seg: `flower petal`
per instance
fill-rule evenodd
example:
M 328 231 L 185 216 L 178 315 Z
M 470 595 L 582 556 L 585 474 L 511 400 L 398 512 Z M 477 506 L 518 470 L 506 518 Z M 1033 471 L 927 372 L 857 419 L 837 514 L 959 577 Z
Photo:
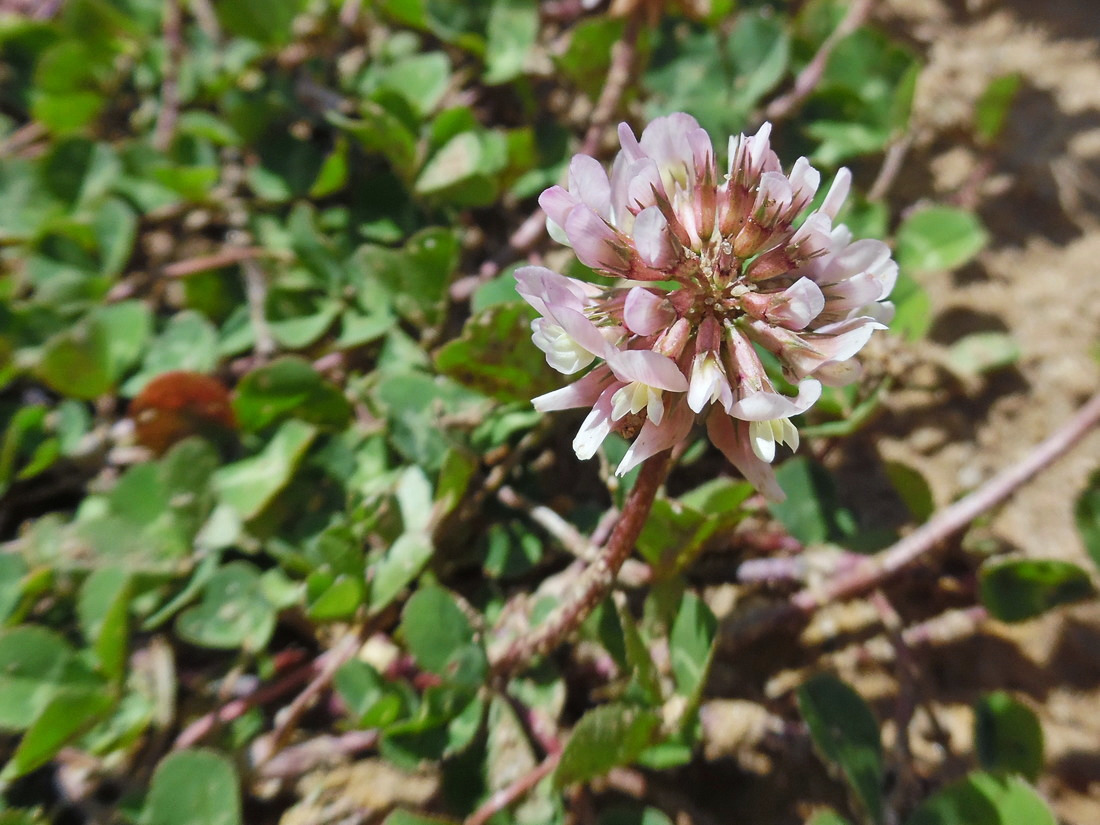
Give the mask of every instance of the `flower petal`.
M 626 382 L 637 382 L 652 387 L 675 392 L 685 392 L 688 388 L 688 381 L 673 360 L 663 355 L 647 350 L 629 350 L 615 352 L 612 357 L 607 359 L 609 365 L 619 380 Z
M 666 299 L 643 287 L 633 287 L 627 293 L 624 304 L 623 319 L 628 329 L 637 335 L 650 336 L 669 326 L 675 319 L 675 312 Z
M 820 207 L 820 211 L 834 220 L 849 193 L 851 182 L 851 172 L 845 167 L 840 167 Z
M 536 410 L 545 412 L 584 407 L 593 405 L 605 390 L 615 379 L 607 365 L 600 365 L 574 383 L 560 389 L 544 394 L 533 399 L 532 403 Z M 615 383 L 616 388 L 620 385 Z
M 605 219 L 610 219 L 610 186 L 607 174 L 600 162 L 589 155 L 577 154 L 572 158 L 569 169 L 569 192 L 581 202 Z
M 618 350 L 601 334 L 600 329 L 581 313 L 565 307 L 550 307 L 551 311 L 548 316 L 558 323 L 567 334 L 583 348 L 605 360 L 611 359 Z
M 613 385 L 604 390 L 581 426 L 573 442 L 573 448 L 579 459 L 586 460 L 592 457 L 611 430 L 612 423 L 610 414 L 611 398 L 617 387 Z
M 691 430 L 695 417 L 685 404 L 681 403 L 675 406 L 659 425 L 648 419 L 616 469 L 616 475 L 623 476 L 648 458 L 669 448 L 683 440 Z
M 822 312 L 826 304 L 825 297 L 818 285 L 808 278 L 803 277 L 775 297 L 766 314 L 767 320 L 793 330 L 800 330 L 804 328 Z
M 799 383 L 798 397 L 793 398 L 772 392 L 757 392 L 743 398 L 731 407 L 730 414 L 739 419 L 747 421 L 765 421 L 789 417 L 803 413 L 815 404 L 821 395 L 822 389 L 819 381 L 812 379 L 805 379 Z
M 618 274 L 627 274 L 630 268 L 629 264 L 630 256 L 626 245 L 613 228 L 591 209 L 584 205 L 577 205 L 569 213 L 565 220 L 563 227 L 578 258 L 584 264 L 592 268 Z
M 549 306 L 563 306 L 580 311 L 584 309 L 590 300 L 600 293 L 600 289 L 593 285 L 562 275 L 542 266 L 525 266 L 516 270 L 515 277 L 517 282 L 516 291 L 522 297 L 542 316 L 550 314 Z
M 687 400 L 688 405 L 695 413 L 701 413 L 706 405 L 718 400 L 726 410 L 732 405 L 732 389 L 728 378 L 720 362 L 713 353 L 701 352 L 696 355 L 693 361 Z
M 666 219 L 659 208 L 654 205 L 644 209 L 636 216 L 633 228 L 633 239 L 639 256 L 646 265 L 654 269 L 663 270 L 673 267 L 681 258 L 680 247 L 673 234 Z
M 708 435 L 711 441 L 760 493 L 773 502 L 781 502 L 787 497 L 779 486 L 771 465 L 757 458 L 749 446 L 748 423 L 735 421 L 716 408 L 707 419 Z
M 559 243 L 567 246 L 571 245 L 564 229 L 564 224 L 571 210 L 577 205 L 577 201 L 567 190 L 560 186 L 552 186 L 541 193 L 537 200 L 547 216 L 547 229 L 552 238 Z

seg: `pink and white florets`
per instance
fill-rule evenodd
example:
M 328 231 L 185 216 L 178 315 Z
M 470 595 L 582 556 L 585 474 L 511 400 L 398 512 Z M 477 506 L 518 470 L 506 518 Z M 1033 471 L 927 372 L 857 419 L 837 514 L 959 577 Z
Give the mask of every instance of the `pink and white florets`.
M 859 376 L 853 357 L 893 313 L 887 299 L 898 273 L 885 242 L 853 239 L 846 226 L 832 224 L 850 189 L 850 173 L 841 168 L 820 206 L 795 225 L 817 193 L 821 175 L 801 157 L 786 175 L 769 143 L 771 125 L 765 123 L 755 135 L 730 138 L 728 168 L 720 177 L 710 138 L 693 117 L 680 113 L 654 120 L 637 139 L 626 123 L 619 126 L 621 148 L 608 175 L 596 159 L 578 154 L 570 163 L 568 187 L 553 186 L 540 196 L 551 236 L 573 248 L 580 262 L 604 274 L 624 279 L 621 286 L 604 289 L 534 265 L 517 270 L 518 291 L 542 316 L 532 323 L 533 339 L 555 369 L 568 375 L 598 363 L 576 383 L 533 400 L 539 411 L 592 407 L 573 444 L 579 458 L 590 458 L 611 431 L 635 440 L 617 469 L 620 475 L 687 437 L 697 419 L 705 422 L 711 440 L 766 497 L 783 498 L 770 466 L 780 442 L 797 449 L 798 433 L 790 419 L 808 410 L 820 397 L 822 384 L 840 385 Z M 756 347 L 772 352 L 798 391 L 794 398 L 778 392 L 767 375 Z

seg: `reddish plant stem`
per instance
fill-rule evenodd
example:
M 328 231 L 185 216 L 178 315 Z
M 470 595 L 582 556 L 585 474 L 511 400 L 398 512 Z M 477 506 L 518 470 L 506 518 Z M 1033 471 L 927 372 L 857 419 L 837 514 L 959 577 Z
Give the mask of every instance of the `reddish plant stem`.
M 1004 501 L 1020 486 L 1063 455 L 1086 435 L 1100 420 L 1100 393 L 1097 393 L 1062 427 L 1038 445 L 1019 463 L 1000 472 L 977 490 L 935 514 L 930 520 L 883 552 L 865 559 L 835 575 L 821 586 L 803 589 L 792 596 L 788 602 L 753 614 L 736 624 L 727 643 L 736 644 L 749 641 L 776 627 L 810 616 L 824 605 L 866 593 L 935 548 L 944 540 L 965 527 L 976 518 Z
M 177 737 L 172 746 L 173 750 L 185 749 L 195 745 L 220 726 L 236 720 L 252 708 L 274 700 L 290 692 L 302 684 L 307 682 L 316 671 L 318 663 L 314 661 L 290 671 L 274 683 L 260 687 L 246 696 L 232 700 L 189 724 Z
M 532 790 L 557 767 L 561 757 L 561 752 L 555 752 L 550 754 L 533 769 L 507 787 L 492 794 L 487 801 L 465 820 L 464 825 L 484 825 L 497 813 L 513 804 Z
M 361 631 L 353 630 L 345 635 L 315 661 L 314 679 L 279 713 L 273 730 L 257 741 L 254 747 L 258 764 L 262 764 L 270 759 L 287 744 L 301 717 L 320 694 L 327 690 L 337 671 L 357 653 L 361 644 Z
M 521 511 L 559 542 L 566 551 L 580 560 L 591 563 L 597 559 L 600 551 L 598 546 L 578 531 L 574 526 L 548 507 L 532 503 L 508 486 L 498 489 L 497 498 L 506 506 Z M 620 571 L 619 578 L 620 583 L 629 587 L 639 587 L 649 583 L 653 573 L 644 562 L 626 559 Z
M 765 109 L 765 118 L 769 120 L 779 120 L 791 114 L 813 91 L 821 81 L 829 57 L 839 41 L 862 25 L 870 13 L 875 0 L 853 0 L 845 16 L 834 31 L 828 36 L 808 63 L 798 75 L 790 92 L 773 100 Z
M 179 67 L 183 57 L 182 16 L 179 0 L 168 0 L 164 4 L 163 38 L 168 48 L 161 91 L 161 106 L 153 129 L 152 142 L 155 149 L 160 152 L 166 152 L 173 139 L 180 106 L 178 83 Z
M 540 625 L 527 634 L 512 641 L 504 651 L 492 660 L 492 671 L 497 678 L 505 679 L 535 658 L 549 653 L 567 638 L 609 592 L 645 523 L 668 468 L 670 453 L 666 450 L 645 462 L 607 544 L 593 563 L 584 569 L 574 587 L 570 589 L 571 596 Z
M 284 780 L 299 777 L 322 766 L 338 762 L 361 752 L 375 749 L 381 736 L 378 730 L 353 730 L 339 735 L 321 735 L 287 748 L 270 758 L 260 766 L 257 772 L 259 778 Z
M 641 28 L 640 15 L 635 14 L 628 18 L 622 39 L 616 42 L 612 48 L 611 62 L 604 85 L 594 107 L 580 153 L 587 155 L 596 155 L 603 132 L 614 117 L 625 91 L 632 79 L 632 71 L 637 53 L 637 43 Z
M 553 722 L 537 711 L 527 706 L 509 692 L 505 691 L 501 694 L 509 705 L 519 721 L 530 742 L 542 750 L 544 754 L 559 753 L 562 749 L 562 744 L 558 736 L 558 732 Z
M 173 278 L 179 278 L 224 267 L 244 260 L 268 256 L 272 254 L 269 250 L 259 247 L 229 247 L 219 252 L 175 262 L 164 266 L 160 272 L 166 277 Z
M 905 158 L 912 144 L 912 135 L 905 134 L 892 141 L 886 150 L 884 158 L 878 174 L 867 195 L 868 201 L 876 201 L 885 199 L 897 176 L 903 167 Z

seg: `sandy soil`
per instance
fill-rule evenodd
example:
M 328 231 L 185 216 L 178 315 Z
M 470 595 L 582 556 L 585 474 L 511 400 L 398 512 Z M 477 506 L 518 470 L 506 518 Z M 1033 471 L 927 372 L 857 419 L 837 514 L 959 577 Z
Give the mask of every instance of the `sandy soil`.
M 939 0 L 889 0 L 876 11 L 879 21 L 910 40 L 927 59 L 915 103 L 915 141 L 890 197 L 902 208 L 926 198 L 973 204 L 994 235 L 989 248 L 964 271 L 925 278 L 935 312 L 931 344 L 917 353 L 925 362 L 889 400 L 888 436 L 877 444 L 881 457 L 902 460 L 921 470 L 931 482 L 938 505 L 947 503 L 1023 457 L 1100 386 L 1100 13 L 1090 0 L 944 3 Z M 950 750 L 964 758 L 970 748 L 971 704 L 983 690 L 1012 689 L 1039 712 L 1046 738 L 1048 773 L 1040 785 L 1066 824 L 1100 823 L 1100 610 L 1093 604 L 1012 628 L 987 624 L 977 636 L 927 652 L 920 662 L 930 708 L 950 735 Z M 1064 559 L 1090 566 L 1072 519 L 1072 504 L 1090 472 L 1100 466 L 1100 432 L 1095 432 L 1070 455 L 1027 485 L 982 528 L 981 537 L 1027 557 Z M 978 387 L 930 383 L 937 347 L 976 330 L 1009 331 L 1023 354 L 1014 368 L 989 377 Z M 986 154 L 958 146 L 977 98 L 994 77 L 1015 72 L 1023 83 L 1002 139 Z M 913 749 L 919 761 L 922 737 L 929 741 L 925 716 L 915 715 Z M 873 690 L 881 668 L 859 676 Z M 884 696 L 895 692 L 887 679 Z

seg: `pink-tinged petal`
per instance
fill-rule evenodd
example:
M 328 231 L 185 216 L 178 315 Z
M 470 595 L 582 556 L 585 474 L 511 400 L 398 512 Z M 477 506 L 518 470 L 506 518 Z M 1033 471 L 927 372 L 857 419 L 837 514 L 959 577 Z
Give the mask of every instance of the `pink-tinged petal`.
M 571 210 L 564 224 L 564 229 L 579 260 L 591 268 L 617 274 L 626 274 L 630 269 L 630 254 L 623 241 L 611 227 L 591 209 L 582 204 Z
M 581 426 L 573 442 L 573 448 L 579 459 L 586 460 L 592 457 L 611 430 L 612 423 L 610 414 L 611 398 L 617 388 L 615 384 L 604 390 Z
M 807 379 L 800 382 L 798 397 L 792 398 L 773 392 L 758 392 L 744 397 L 731 407 L 730 414 L 736 418 L 747 421 L 765 421 L 789 417 L 803 413 L 815 404 L 821 395 L 822 389 L 819 380 Z
M 768 160 L 769 153 L 773 155 L 770 150 L 770 136 L 773 125 L 766 120 L 760 127 L 755 135 L 748 140 L 749 162 L 752 169 L 763 170 Z
M 659 425 L 648 419 L 616 469 L 616 474 L 622 476 L 649 458 L 674 446 L 685 438 L 691 431 L 695 416 L 683 403 L 676 405 Z
M 827 308 L 830 315 L 841 318 L 848 312 L 877 300 L 881 294 L 881 285 L 870 272 L 862 272 L 847 279 L 825 287 L 825 293 L 827 297 Z
M 606 389 L 610 383 L 614 383 L 614 378 L 609 368 L 605 365 L 600 365 L 574 383 L 565 387 L 534 398 L 531 403 L 540 412 L 545 412 L 592 406 Z M 621 385 L 615 383 L 616 388 Z
M 686 137 L 692 156 L 692 161 L 695 172 L 696 178 L 708 178 L 712 179 L 716 178 L 715 159 L 715 154 L 709 134 L 705 129 L 696 128 L 688 132 Z
M 649 158 L 644 158 L 632 163 L 625 171 L 626 176 L 625 185 L 625 202 L 628 209 L 636 216 L 644 209 L 654 206 L 658 197 L 668 199 L 664 182 L 660 171 L 655 161 Z
M 801 380 L 812 373 L 827 361 L 845 360 L 855 355 L 866 343 L 875 329 L 886 328 L 871 318 L 861 317 L 820 328 L 814 333 L 796 333 L 758 321 L 752 322 L 747 326 L 753 338 L 776 355 L 784 366 L 785 373 L 794 380 Z
M 645 153 L 640 146 L 638 141 L 630 127 L 627 123 L 623 122 L 617 127 L 617 132 L 622 149 L 622 153 L 631 160 L 637 160 L 645 156 Z
M 894 260 L 890 260 L 873 274 L 880 285 L 880 293 L 877 299 L 881 301 L 889 296 L 895 287 L 899 272 L 898 264 Z
M 771 386 L 759 357 L 751 343 L 739 329 L 733 328 L 728 331 L 729 352 L 736 379 L 733 383 L 740 388 L 742 394 L 761 391 L 766 387 Z M 761 325 L 770 329 L 770 325 Z
M 753 453 L 749 443 L 748 423 L 732 420 L 720 410 L 716 409 L 708 416 L 707 423 L 708 435 L 711 441 L 757 490 L 772 502 L 781 502 L 787 497 L 779 486 L 771 465 L 761 460 Z
M 657 206 L 651 206 L 642 210 L 636 217 L 633 228 L 633 238 L 639 256 L 646 265 L 654 269 L 663 270 L 673 267 L 681 258 L 681 247 L 673 234 L 665 217 Z
M 517 293 L 527 301 L 543 317 L 549 314 L 548 305 L 564 306 L 577 310 L 583 310 L 590 300 L 600 293 L 600 289 L 594 285 L 570 278 L 540 266 L 528 266 L 517 269 L 515 273 Z
M 647 155 L 655 160 L 663 175 L 678 181 L 683 185 L 694 181 L 687 179 L 694 174 L 694 165 L 688 135 L 700 128 L 696 118 L 684 113 L 675 113 L 664 117 L 659 117 L 650 122 L 643 131 L 639 143 L 640 147 Z
M 831 247 L 832 222 L 829 216 L 816 210 L 809 215 L 792 237 L 788 243 L 788 248 L 793 250 L 798 258 L 808 258 L 829 251 Z
M 851 182 L 851 173 L 846 167 L 842 167 L 838 171 L 820 207 L 820 211 L 831 218 L 835 219 L 849 193 Z
M 842 331 L 836 331 L 826 335 L 808 335 L 808 342 L 813 350 L 811 354 L 796 351 L 793 358 L 787 361 L 795 368 L 794 373 L 799 379 L 813 372 L 827 361 L 844 361 L 858 353 L 868 341 L 875 330 L 885 327 L 869 318 L 859 318 L 844 324 L 853 324 Z
M 632 229 L 635 212 L 629 198 L 629 186 L 634 176 L 633 169 L 638 162 L 629 158 L 625 152 L 619 152 L 613 162 L 610 175 L 610 223 L 622 232 L 629 234 Z
M 638 382 L 647 386 L 675 392 L 685 392 L 688 388 L 688 381 L 672 359 L 648 350 L 630 350 L 617 352 L 606 360 L 618 379 L 625 382 Z
M 624 323 L 631 332 L 643 336 L 653 335 L 672 324 L 676 319 L 675 312 L 664 296 L 658 295 L 648 289 L 641 287 L 633 287 L 627 293 L 624 304 L 623 315 Z
M 800 156 L 793 166 L 789 175 L 790 184 L 794 195 L 792 202 L 792 207 L 796 213 L 802 210 L 813 198 L 820 184 L 821 176 L 819 172 L 811 166 L 807 158 Z
M 561 186 L 552 186 L 541 193 L 538 200 L 541 207 L 547 216 L 547 229 L 552 238 L 559 243 L 567 246 L 571 245 L 564 229 L 565 222 L 569 214 L 577 204 L 577 199 Z
M 566 307 L 552 307 L 548 317 L 552 318 L 570 337 L 585 349 L 605 360 L 615 357 L 617 351 L 615 347 L 610 344 L 597 327 L 585 316 L 581 313 Z
M 607 175 L 601 163 L 590 156 L 579 154 L 572 158 L 569 169 L 569 192 L 605 219 L 610 219 L 610 186 Z
M 773 299 L 766 312 L 767 320 L 793 330 L 802 330 L 825 309 L 826 301 L 821 289 L 809 278 L 801 278 Z
M 849 385 L 860 377 L 862 369 L 859 363 L 853 359 L 842 361 L 832 361 L 822 364 L 814 373 L 815 377 L 828 387 L 841 387 Z
M 780 172 L 770 171 L 764 173 L 760 179 L 756 202 L 753 209 L 754 215 L 760 216 L 767 222 L 781 215 L 791 203 L 793 196 L 791 184 L 787 177 Z
M 871 317 L 855 317 L 816 328 L 809 336 L 805 336 L 812 340 L 819 340 L 825 336 L 838 336 L 860 330 L 864 327 L 868 327 L 872 331 L 887 328 Z M 844 358 L 851 357 L 851 355 L 835 356 L 833 358 Z
M 884 278 L 888 278 L 892 262 L 890 249 L 885 243 L 872 239 L 863 239 L 836 250 L 834 254 L 826 257 L 826 265 L 820 277 L 814 279 L 823 285 L 840 282 L 856 274 L 864 272 L 882 273 Z
M 889 301 L 880 301 L 882 302 L 873 303 L 861 308 L 858 313 L 865 317 L 869 317 L 881 324 L 883 329 L 893 321 L 896 311 L 895 305 Z

